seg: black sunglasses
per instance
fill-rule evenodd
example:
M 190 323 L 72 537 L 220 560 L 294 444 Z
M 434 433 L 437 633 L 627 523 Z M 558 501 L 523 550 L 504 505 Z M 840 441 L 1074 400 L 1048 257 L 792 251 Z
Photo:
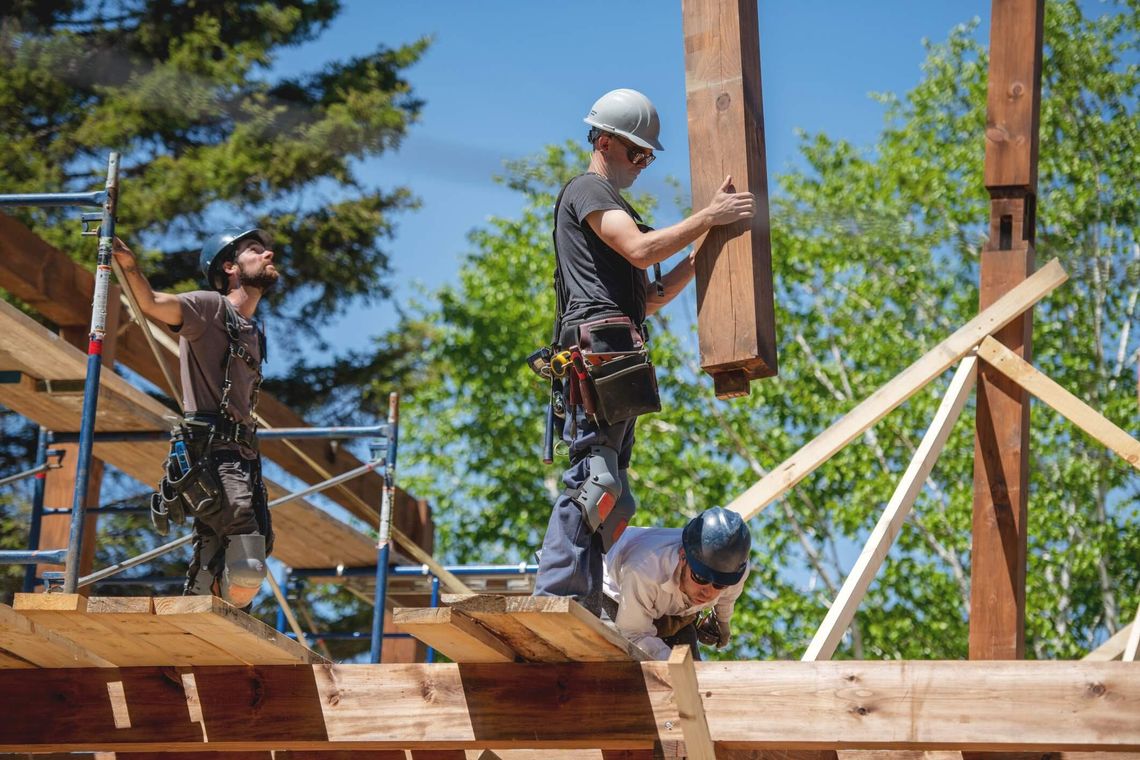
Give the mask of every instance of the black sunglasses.
M 710 585 L 716 590 L 725 590 L 729 585 L 723 584 L 715 583 L 696 574 L 691 565 L 689 567 L 689 573 L 692 580 L 695 584 L 703 586 Z
M 626 149 L 628 159 L 633 165 L 645 168 L 655 161 L 656 157 L 652 152 L 634 145 L 619 135 L 613 134 L 612 136 L 618 140 Z

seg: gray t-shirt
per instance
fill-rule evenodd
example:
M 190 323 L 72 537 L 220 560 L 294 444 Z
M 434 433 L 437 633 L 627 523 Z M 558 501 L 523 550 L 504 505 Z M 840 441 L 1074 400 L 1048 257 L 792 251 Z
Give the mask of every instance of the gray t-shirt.
M 180 369 L 183 392 L 183 404 L 185 412 L 216 413 L 220 404 L 223 379 L 223 361 L 229 344 L 225 328 L 226 312 L 225 297 L 214 291 L 194 291 L 177 296 L 181 303 L 183 322 L 175 331 L 180 334 Z M 228 416 L 241 423 L 252 425 L 251 395 L 256 373 L 240 358 L 234 357 L 230 364 L 230 377 L 232 385 L 229 397 Z M 259 364 L 262 357 L 257 326 L 237 313 L 240 342 Z
M 635 266 L 600 239 L 585 219 L 594 211 L 617 209 L 624 210 L 639 222 L 639 216 L 606 179 L 594 173 L 586 173 L 575 178 L 566 185 L 557 213 L 555 238 L 558 258 L 566 300 L 562 320 L 564 328 L 595 319 L 617 316 L 627 316 L 640 326 L 645 318 L 645 307 L 648 278 L 645 271 Z

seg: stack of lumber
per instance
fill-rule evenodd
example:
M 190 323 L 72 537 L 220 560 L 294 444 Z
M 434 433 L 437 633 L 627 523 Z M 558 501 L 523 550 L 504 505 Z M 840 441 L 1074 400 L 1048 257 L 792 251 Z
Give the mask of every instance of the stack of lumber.
M 198 596 L 162 598 L 140 597 L 85 597 L 75 594 L 52 593 L 48 594 L 16 594 L 14 606 L 0 605 L 0 668 L 63 668 L 152 666 L 261 665 L 292 665 L 328 663 L 324 658 L 217 597 Z
M 392 618 L 402 632 L 409 633 L 457 663 L 533 662 L 548 663 L 571 662 L 631 662 L 651 659 L 647 654 L 568 597 L 512 597 L 496 595 L 443 595 L 444 608 L 396 609 Z

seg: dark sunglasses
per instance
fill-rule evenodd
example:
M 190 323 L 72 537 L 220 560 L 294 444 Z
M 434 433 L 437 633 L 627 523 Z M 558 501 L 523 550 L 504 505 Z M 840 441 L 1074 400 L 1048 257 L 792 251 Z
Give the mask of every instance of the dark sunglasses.
M 655 161 L 656 157 L 652 152 L 634 145 L 619 135 L 613 134 L 612 136 L 618 140 L 626 149 L 628 159 L 633 165 L 645 168 Z
M 689 573 L 692 580 L 695 584 L 703 586 L 710 585 L 716 590 L 725 590 L 729 586 L 724 584 L 715 583 L 696 574 L 691 565 L 689 567 Z

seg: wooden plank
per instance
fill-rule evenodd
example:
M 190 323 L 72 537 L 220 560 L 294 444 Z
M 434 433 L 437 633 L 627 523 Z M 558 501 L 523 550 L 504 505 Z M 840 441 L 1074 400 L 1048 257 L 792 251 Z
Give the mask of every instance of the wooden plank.
M 35 667 L 49 668 L 110 667 L 113 663 L 97 655 L 78 643 L 34 622 L 7 605 L 0 605 L 0 649 Z
M 85 614 L 96 616 L 99 623 L 118 637 L 121 649 L 137 649 L 143 644 L 162 653 L 158 661 L 133 660 L 131 664 L 187 666 L 196 665 L 240 665 L 248 663 L 228 652 L 224 640 L 200 637 L 174 624 L 168 617 L 156 615 L 153 597 L 91 597 Z
M 1086 654 L 1082 661 L 1099 662 L 1117 660 L 1121 658 L 1134 627 L 1134 623 L 1129 623 L 1117 631 L 1100 646 Z
M 476 619 L 494 632 L 525 660 L 537 662 L 560 662 L 571 661 L 594 662 L 648 660 L 649 655 L 599 620 L 571 598 L 550 596 L 512 597 L 493 595 L 454 595 L 444 594 L 444 603 Z M 516 625 L 510 628 L 502 624 L 503 615 Z M 538 646 L 533 643 L 535 638 L 543 644 Z
M 775 323 L 757 7 L 755 2 L 740 0 L 682 0 L 682 14 L 693 208 L 705 207 L 730 174 L 736 188 L 754 193 L 757 212 L 751 221 L 713 228 L 705 237 L 696 258 L 699 339 L 702 368 L 713 377 L 716 394 L 721 398 L 748 394 L 750 380 L 778 374 Z
M 393 611 L 393 622 L 401 632 L 408 633 L 458 663 L 513 662 L 517 659 L 516 653 L 507 645 L 473 619 L 452 608 L 427 608 L 421 609 L 399 608 Z
M 168 668 L 0 670 L 0 693 L 22 695 L 7 706 L 0 727 L 0 751 L 210 751 L 394 749 L 643 749 L 679 739 L 681 730 L 666 662 L 641 663 L 494 664 L 201 667 L 181 676 L 192 681 L 201 721 L 191 721 L 186 693 Z M 712 741 L 726 749 L 923 749 L 991 751 L 1140 751 L 1140 664 L 1024 661 L 964 662 L 914 661 L 838 662 L 724 662 L 695 664 Z M 108 682 L 121 681 L 131 726 L 116 728 L 109 705 Z
M 1140 607 L 1139 605 L 1137 611 L 1131 626 L 1131 630 L 1129 634 L 1125 648 L 1121 656 L 1122 661 L 1129 662 L 1135 661 L 1137 657 L 1137 653 L 1140 648 Z
M 214 596 L 155 597 L 154 605 L 157 616 L 165 622 L 199 638 L 212 643 L 241 662 L 252 665 L 328 663 L 320 655 L 222 600 Z
M 1116 453 L 1135 468 L 1140 469 L 1140 442 L 1020 357 L 992 338 L 987 338 L 978 348 L 978 356 L 1003 375 L 1050 406 L 1093 438 Z
M 686 645 L 674 646 L 668 661 L 668 670 L 676 701 L 681 727 L 685 742 L 686 755 L 693 760 L 716 760 L 717 757 L 709 730 L 692 656 L 691 646 Z
M 738 512 L 747 520 L 752 518 L 866 430 L 975 348 L 981 340 L 1010 322 L 1065 281 L 1068 276 L 1055 258 L 1023 283 L 980 313 L 837 421 L 730 503 L 728 508 Z
M 927 479 L 975 385 L 978 361 L 973 357 L 965 357 L 955 373 L 929 427 L 857 560 L 802 658 L 805 662 L 830 658 L 855 615 L 857 608 L 900 531 Z

